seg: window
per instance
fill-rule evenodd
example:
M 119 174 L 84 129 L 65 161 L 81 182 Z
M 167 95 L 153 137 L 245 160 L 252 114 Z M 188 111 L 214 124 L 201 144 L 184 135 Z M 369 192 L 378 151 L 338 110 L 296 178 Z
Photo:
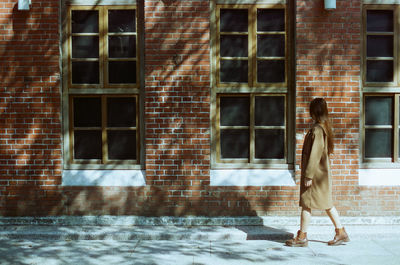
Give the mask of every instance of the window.
M 213 161 L 215 167 L 237 167 L 241 168 L 256 167 L 273 167 L 289 163 L 291 159 L 288 155 L 288 140 L 290 133 L 288 129 L 288 122 L 290 99 L 289 65 L 288 32 L 287 12 L 285 4 L 263 5 L 217 5 L 215 13 L 214 58 L 213 95 L 215 99 L 213 136 L 214 140 Z
M 399 136 L 400 131 L 399 120 L 400 113 L 399 100 L 400 95 L 396 94 L 368 94 L 364 96 L 364 160 L 372 162 L 399 162 L 399 151 L 400 147 Z
M 270 95 L 252 94 L 250 95 L 219 95 L 218 99 L 219 141 L 219 145 L 217 150 L 219 162 L 239 162 L 250 163 L 263 162 L 268 159 L 281 160 L 285 159 L 285 140 L 286 136 L 285 105 L 285 95 Z
M 286 20 L 284 7 L 276 8 L 265 8 L 254 6 L 245 6 L 233 8 L 229 6 L 220 6 L 217 10 L 217 72 L 217 86 L 245 85 L 249 87 L 260 86 L 267 87 L 273 84 L 276 86 L 286 85 Z
M 399 123 L 400 110 L 399 106 L 400 88 L 400 81 L 398 71 L 400 62 L 397 55 L 399 50 L 399 42 L 398 37 L 399 33 L 398 12 L 399 7 L 391 5 L 384 6 L 366 5 L 364 9 L 364 55 L 363 78 L 363 159 L 365 163 L 375 164 L 380 163 L 399 163 L 400 148 L 399 133 L 400 128 Z
M 65 124 L 67 128 L 65 150 L 68 165 L 91 165 L 120 167 L 139 164 L 140 150 L 139 110 L 140 94 L 138 37 L 137 22 L 137 12 L 135 6 L 103 6 L 69 6 L 65 14 L 64 59 L 64 103 L 68 106 L 67 117 Z

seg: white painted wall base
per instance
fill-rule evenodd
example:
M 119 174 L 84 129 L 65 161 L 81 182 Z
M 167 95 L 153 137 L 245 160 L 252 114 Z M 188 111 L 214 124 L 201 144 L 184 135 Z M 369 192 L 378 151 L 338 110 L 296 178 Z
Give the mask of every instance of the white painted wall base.
M 294 172 L 290 170 L 275 170 L 253 169 L 246 170 L 211 170 L 210 175 L 210 185 L 213 186 L 295 186 L 294 178 L 293 176 Z
M 141 170 L 64 170 L 62 178 L 62 186 L 126 186 L 145 186 L 145 172 Z
M 359 172 L 359 185 L 362 186 L 400 186 L 400 169 L 360 169 Z

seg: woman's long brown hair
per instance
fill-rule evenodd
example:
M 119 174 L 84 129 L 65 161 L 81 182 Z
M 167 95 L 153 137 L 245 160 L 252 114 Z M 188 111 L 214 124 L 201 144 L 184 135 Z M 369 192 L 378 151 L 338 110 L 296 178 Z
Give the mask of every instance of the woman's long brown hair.
M 332 154 L 334 150 L 334 136 L 332 131 L 332 127 L 329 119 L 328 110 L 326 101 L 322 98 L 315 98 L 310 104 L 310 114 L 315 120 L 315 122 L 322 124 L 326 131 L 327 136 L 328 150 L 328 154 Z

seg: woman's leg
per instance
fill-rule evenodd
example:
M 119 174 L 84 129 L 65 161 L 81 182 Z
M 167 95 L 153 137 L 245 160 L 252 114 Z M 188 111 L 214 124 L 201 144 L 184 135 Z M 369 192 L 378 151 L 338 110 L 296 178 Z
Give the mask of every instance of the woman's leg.
M 301 222 L 300 229 L 297 233 L 297 236 L 294 238 L 286 241 L 286 245 L 288 246 L 295 247 L 304 247 L 308 246 L 307 234 L 307 230 L 310 222 L 311 216 L 311 209 L 305 208 L 303 206 L 301 213 Z
M 335 234 L 334 239 L 328 242 L 328 245 L 333 246 L 342 244 L 344 242 L 349 242 L 350 240 L 348 235 L 341 223 L 339 219 L 339 215 L 335 207 L 331 207 L 333 208 L 326 210 L 326 212 L 330 218 L 335 227 Z
M 331 220 L 336 229 L 340 229 L 343 228 L 343 227 L 340 221 L 339 215 L 335 207 L 330 208 L 332 209 L 327 209 L 326 212 L 329 217 Z
M 303 207 L 301 213 L 301 219 L 300 230 L 304 233 L 306 233 L 311 220 L 311 209 L 309 208 Z

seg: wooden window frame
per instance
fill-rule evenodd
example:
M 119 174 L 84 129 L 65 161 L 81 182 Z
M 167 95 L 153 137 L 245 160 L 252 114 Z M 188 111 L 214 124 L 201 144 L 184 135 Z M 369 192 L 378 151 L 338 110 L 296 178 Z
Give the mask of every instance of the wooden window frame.
M 363 141 L 362 142 L 363 158 L 363 162 L 367 164 L 371 163 L 379 164 L 379 165 L 391 163 L 400 163 L 399 152 L 400 152 L 399 147 L 399 141 L 400 141 L 399 137 L 400 123 L 399 110 L 400 106 L 399 104 L 400 98 L 400 94 L 386 93 L 365 93 L 363 97 L 363 114 L 362 137 Z M 391 158 L 365 158 L 365 144 L 366 138 L 365 140 L 366 129 L 391 129 L 393 138 L 392 149 L 392 154 L 393 154 Z M 392 110 L 393 118 L 393 125 L 366 125 L 365 122 L 366 121 L 365 114 L 366 105 L 365 101 L 367 97 L 391 97 L 393 100 L 393 106 Z
M 392 92 L 394 88 L 400 86 L 400 76 L 398 73 L 398 69 L 400 69 L 400 63 L 398 55 L 399 48 L 398 47 L 400 42 L 398 34 L 400 25 L 396 22 L 399 17 L 400 11 L 400 6 L 392 5 L 364 5 L 363 14 L 363 23 L 364 27 L 363 34 L 363 53 L 362 76 L 364 91 L 371 92 L 386 92 Z M 370 57 L 368 60 L 393 60 L 393 82 L 367 82 L 366 75 L 367 71 L 367 38 L 369 35 L 380 36 L 393 36 L 393 57 Z M 367 32 L 367 10 L 393 10 L 393 20 L 394 22 L 393 33 L 385 32 Z
M 64 169 L 100 169 L 104 170 L 119 169 L 142 169 L 141 161 L 143 161 L 143 151 L 141 147 L 143 144 L 142 134 L 143 136 L 143 118 L 140 111 L 143 107 L 143 91 L 139 88 L 143 87 L 143 79 L 139 77 L 143 75 L 143 63 L 141 60 L 143 53 L 141 48 L 143 31 L 141 29 L 139 20 L 140 10 L 136 4 L 126 4 L 94 5 L 66 4 L 65 8 L 62 13 L 62 40 L 63 54 L 62 58 L 63 64 L 62 72 L 63 82 L 63 105 L 64 159 Z M 136 97 L 136 127 L 131 129 L 136 131 L 136 160 L 110 160 L 107 156 L 107 143 L 103 142 L 106 136 L 107 129 L 104 125 L 104 115 L 102 117 L 102 139 L 103 156 L 101 160 L 74 160 L 73 131 L 73 110 L 72 97 L 101 97 L 103 101 L 110 97 Z M 71 18 L 72 10 L 98 10 L 99 14 L 99 74 L 100 80 L 99 84 L 72 84 L 72 73 L 71 69 L 72 53 L 72 39 Z M 108 35 L 135 35 L 136 39 L 136 58 L 120 59 L 124 60 L 136 61 L 136 83 L 122 84 L 110 84 L 108 81 Z M 135 10 L 135 25 L 136 31 L 133 33 L 108 33 L 108 10 Z M 104 103 L 102 103 L 102 111 L 104 114 L 105 109 Z
M 361 148 L 362 168 L 396 168 L 400 167 L 399 149 L 399 137 L 400 119 L 399 115 L 400 85 L 400 76 L 398 72 L 400 69 L 400 59 L 398 55 L 400 51 L 400 21 L 400 5 L 388 5 L 366 4 L 363 7 L 363 31 L 362 72 L 362 101 L 363 105 L 362 112 L 362 120 L 361 133 L 362 139 Z M 367 39 L 368 35 L 383 36 L 389 36 L 393 35 L 393 58 L 386 57 L 382 58 L 371 58 L 376 60 L 385 59 L 393 59 L 393 82 L 366 82 L 367 64 Z M 392 158 L 365 158 L 366 134 L 366 129 L 373 129 L 375 128 L 386 128 L 391 130 L 393 138 L 392 149 Z M 388 96 L 393 98 L 393 108 L 392 112 L 393 116 L 393 125 L 366 125 L 365 112 L 366 106 L 365 99 L 369 96 L 377 97 L 382 96 Z M 393 33 L 385 32 L 367 32 L 367 10 L 393 10 Z
M 256 93 L 248 94 L 237 94 L 219 94 L 217 97 L 217 116 L 216 145 L 217 163 L 232 164 L 282 164 L 287 163 L 286 156 L 287 158 L 287 98 L 286 94 L 260 94 Z M 284 130 L 284 159 L 257 159 L 255 156 L 255 133 L 257 129 L 277 129 Z M 255 126 L 255 97 L 267 97 L 269 96 L 277 96 L 284 97 L 284 125 L 280 126 Z M 249 118 L 250 122 L 248 126 L 220 126 L 220 99 L 224 97 L 246 97 L 250 99 L 249 112 L 250 117 Z M 228 159 L 221 159 L 221 141 L 220 137 L 222 129 L 244 129 L 249 130 L 250 139 L 249 144 L 249 158 L 245 159 L 241 158 L 237 159 L 232 158 Z
M 66 77 L 68 81 L 68 87 L 73 93 L 77 90 L 93 89 L 98 90 L 116 90 L 125 88 L 138 90 L 140 86 L 140 59 L 138 46 L 139 42 L 138 13 L 136 6 L 130 6 L 123 5 L 119 6 L 69 6 L 68 8 L 66 21 L 68 22 L 66 26 L 66 36 L 68 60 L 67 64 L 68 66 L 68 73 Z M 79 10 L 86 11 L 97 10 L 99 13 L 99 34 L 98 32 L 99 40 L 99 84 L 72 84 L 72 61 L 84 61 L 84 59 L 72 59 L 72 36 L 87 36 L 98 35 L 94 33 L 72 33 L 71 24 L 71 15 L 73 10 Z M 108 61 L 136 61 L 136 83 L 126 84 L 110 84 L 108 78 L 109 75 L 108 70 Z M 126 58 L 110 59 L 108 53 L 108 36 L 121 36 L 119 35 L 132 36 L 130 35 L 136 36 L 136 58 Z M 135 24 L 136 32 L 122 33 L 108 33 L 108 10 L 135 10 Z
M 295 65 L 293 61 L 294 55 L 294 37 L 293 32 L 295 21 L 294 5 L 292 1 L 256 1 L 238 1 L 232 0 L 228 1 L 214 0 L 209 2 L 212 13 L 211 18 L 211 52 L 212 56 L 211 67 L 211 114 L 210 118 L 212 126 L 211 127 L 211 169 L 282 169 L 289 170 L 294 169 L 295 157 L 295 145 L 290 143 L 295 143 L 295 133 L 294 129 L 295 115 L 294 106 L 295 106 L 294 81 Z M 284 9 L 285 15 L 285 82 L 281 83 L 263 83 L 257 84 L 257 72 L 249 70 L 248 74 L 251 75 L 248 79 L 248 83 L 220 83 L 219 64 L 220 58 L 219 54 L 220 36 L 219 28 L 220 26 L 219 13 L 221 9 L 235 9 L 238 8 L 244 8 L 250 10 L 248 14 L 249 19 L 257 15 L 257 9 Z M 219 97 L 224 96 L 240 96 L 244 94 L 256 96 L 259 95 L 281 95 L 285 96 L 285 140 L 284 159 L 246 159 L 249 161 L 241 161 L 234 159 L 230 161 L 220 158 L 220 149 L 219 106 Z M 253 22 L 253 24 L 249 23 L 249 27 L 253 28 L 248 32 L 254 36 L 250 38 L 253 44 L 248 44 L 249 68 L 257 68 L 257 48 L 255 44 L 257 40 L 257 24 Z
M 232 5 L 226 4 L 220 4 L 216 6 L 216 38 L 215 45 L 216 71 L 215 75 L 217 91 L 222 92 L 228 92 L 232 88 L 246 88 L 260 92 L 283 92 L 287 91 L 288 83 L 289 64 L 288 61 L 289 53 L 288 49 L 289 45 L 288 30 L 289 26 L 288 19 L 288 7 L 284 4 L 255 5 L 237 4 Z M 220 35 L 248 35 L 248 57 L 227 57 L 231 60 L 243 60 L 247 58 L 248 64 L 248 83 L 226 82 L 220 82 L 220 64 L 221 60 L 220 51 Z M 239 32 L 220 32 L 220 9 L 243 9 L 248 10 L 248 29 L 247 33 Z M 276 59 L 285 61 L 285 78 L 284 82 L 270 83 L 261 83 L 257 82 L 257 59 L 266 60 L 271 60 Z M 257 9 L 283 9 L 285 12 L 285 31 L 257 32 Z M 257 57 L 257 36 L 260 35 L 285 35 L 285 56 L 281 57 Z
M 77 95 L 70 95 L 70 111 L 69 115 L 70 119 L 69 137 L 70 149 L 73 152 L 70 152 L 70 160 L 74 164 L 99 164 L 104 165 L 111 164 L 109 165 L 117 164 L 124 165 L 135 164 L 139 163 L 139 151 L 140 147 L 139 128 L 140 125 L 138 116 L 137 114 L 135 122 L 136 126 L 130 127 L 107 127 L 107 99 L 110 98 L 122 97 L 125 98 L 135 98 L 136 102 L 136 113 L 138 114 L 139 110 L 139 100 L 137 95 L 119 95 L 121 94 L 101 95 L 97 94 L 91 95 L 85 95 L 79 94 Z M 107 132 L 112 130 L 136 131 L 136 159 L 124 159 L 114 160 L 108 158 L 108 149 Z M 74 159 L 74 130 L 97 130 L 101 131 L 102 139 L 102 159 L 99 160 L 95 159 Z M 73 119 L 74 116 L 73 101 L 74 98 L 101 98 L 101 127 L 90 127 L 74 128 L 74 124 Z

